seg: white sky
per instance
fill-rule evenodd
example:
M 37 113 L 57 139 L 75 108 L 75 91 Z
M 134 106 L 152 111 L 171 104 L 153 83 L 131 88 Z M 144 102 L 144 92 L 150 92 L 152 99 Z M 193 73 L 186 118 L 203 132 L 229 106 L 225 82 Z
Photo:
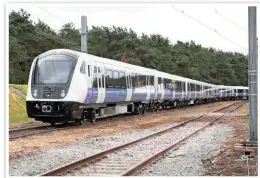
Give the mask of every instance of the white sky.
M 144 4 L 138 5 L 130 4 L 43 4 L 35 4 L 9 4 L 6 10 L 8 14 L 12 10 L 19 10 L 21 7 L 31 14 L 31 19 L 35 21 L 39 18 L 55 30 L 59 30 L 64 23 L 73 22 L 77 28 L 80 28 L 81 22 L 81 15 L 86 15 L 88 19 L 88 25 L 90 29 L 92 25 L 99 26 L 117 26 L 131 28 L 139 34 L 143 33 L 148 34 L 160 34 L 165 37 L 169 38 L 172 44 L 175 44 L 177 40 L 184 41 L 194 40 L 196 44 L 200 44 L 205 47 L 212 47 L 226 51 L 240 52 L 246 54 L 248 53 L 248 4 L 233 4 L 231 5 L 225 4 Z M 172 6 L 183 11 L 187 14 L 198 20 L 211 28 L 215 29 L 220 33 L 244 48 L 242 48 L 228 41 L 209 29 L 194 21 L 185 15 L 170 7 Z M 234 22 L 238 27 L 233 24 L 225 18 L 220 15 L 220 13 Z M 257 22 L 259 22 L 260 16 L 259 14 L 260 6 L 258 6 Z M 216 8 L 219 13 L 214 12 Z M 259 34 L 259 27 L 256 32 Z

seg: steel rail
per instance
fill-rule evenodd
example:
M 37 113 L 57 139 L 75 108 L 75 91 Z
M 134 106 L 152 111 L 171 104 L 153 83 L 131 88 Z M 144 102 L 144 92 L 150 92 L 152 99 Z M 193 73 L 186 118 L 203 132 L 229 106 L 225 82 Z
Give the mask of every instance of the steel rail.
M 12 140 L 20 138 L 25 138 L 25 137 L 37 135 L 45 133 L 59 130 L 70 129 L 69 125 L 61 128 L 54 127 L 50 125 L 48 126 L 42 126 L 28 127 L 13 129 L 9 130 L 9 140 Z M 104 121 L 108 119 L 110 119 L 124 117 L 128 118 L 129 117 L 136 117 L 139 115 L 127 114 L 119 114 L 117 115 L 110 115 L 102 117 L 97 117 L 97 121 L 100 122 Z M 36 129 L 45 129 L 46 127 L 46 130 L 44 130 L 37 132 L 30 133 L 13 136 L 11 136 L 11 134 L 17 132 L 28 131 Z M 82 126 L 81 124 L 80 126 L 76 125 L 71 125 L 71 128 L 77 128 L 84 127 L 84 125 Z M 164 110 L 167 112 L 171 110 L 173 108 L 166 108 L 161 111 L 165 111 Z M 146 115 L 154 114 L 156 113 L 151 112 L 150 113 L 146 113 Z M 214 107 L 219 105 L 221 104 L 217 104 L 215 105 L 209 107 Z M 192 108 L 196 106 L 203 106 L 201 105 L 195 105 L 190 107 L 192 107 Z M 178 109 L 182 109 L 180 108 L 175 108 Z
M 88 156 L 82 159 L 82 158 L 64 165 L 41 174 L 38 176 L 54 176 L 62 174 L 66 172 L 75 168 L 94 161 L 100 159 L 101 159 L 110 153 L 112 153 L 123 148 L 130 146 L 142 141 L 153 137 L 167 132 L 173 129 L 183 126 L 188 123 L 201 118 L 209 114 L 210 113 L 217 112 L 225 108 L 227 108 L 242 102 L 236 102 L 215 111 L 200 115 L 201 116 L 196 117 L 180 123 L 179 124 L 161 131 L 157 132 L 141 138 L 127 143 L 116 147 L 111 148 L 101 152 Z
M 170 150 L 174 148 L 176 149 L 177 148 L 181 146 L 181 143 L 187 140 L 198 133 L 199 132 L 203 130 L 207 127 L 211 125 L 213 125 L 214 122 L 223 117 L 227 114 L 226 113 L 232 112 L 234 111 L 229 111 L 216 118 L 199 129 L 195 131 L 186 137 L 176 142 L 164 149 L 156 153 L 150 157 L 144 160 L 140 163 L 134 166 L 125 172 L 120 175 L 121 176 L 129 176 L 133 175 L 138 172 L 143 168 L 153 163 L 162 157 Z M 237 109 L 243 105 L 245 104 L 243 103 L 237 107 L 235 108 Z

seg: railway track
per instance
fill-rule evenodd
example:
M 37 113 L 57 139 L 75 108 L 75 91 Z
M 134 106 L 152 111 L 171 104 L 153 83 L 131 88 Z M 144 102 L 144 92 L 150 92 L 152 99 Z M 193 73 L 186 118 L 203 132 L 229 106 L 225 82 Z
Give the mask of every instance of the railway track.
M 61 124 L 62 125 L 52 126 L 43 126 L 29 127 L 25 128 L 13 129 L 9 130 L 9 140 L 13 140 L 19 138 L 27 137 L 30 136 L 37 135 L 53 131 L 61 130 L 66 129 L 68 129 L 72 127 L 71 125 L 67 125 Z
M 60 130 L 73 128 L 78 127 L 82 127 L 84 126 L 75 125 L 71 124 L 73 125 L 60 124 L 62 125 L 52 126 L 38 126 L 22 128 L 12 129 L 9 130 L 9 140 L 14 140 L 19 138 L 23 138 L 31 136 L 38 135 L 54 131 Z M 98 117 L 97 120 L 98 122 L 103 121 L 105 121 L 109 119 L 118 118 L 125 117 L 123 118 L 134 117 L 138 116 L 140 115 L 126 114 L 124 115 L 111 115 L 103 117 Z M 213 104 L 213 103 L 207 107 L 214 107 L 220 105 L 220 103 Z M 166 108 L 163 110 L 167 112 L 172 110 L 172 108 Z M 195 107 L 199 105 L 193 105 L 194 106 L 189 106 L 189 108 Z M 146 113 L 146 115 L 153 114 L 155 113 Z M 204 105 L 200 105 L 199 106 L 203 106 Z M 181 108 L 176 108 L 179 109 Z
M 178 148 L 182 143 L 198 133 L 207 127 L 212 125 L 213 123 L 227 114 L 227 113 L 232 112 L 247 102 L 237 102 L 223 108 L 219 109 L 213 112 L 221 112 L 222 115 L 212 118 L 210 122 L 204 123 L 206 122 L 201 123 L 201 126 L 191 131 L 187 129 L 186 130 L 190 131 L 184 138 L 178 138 L 179 140 L 171 141 L 165 141 L 169 139 L 174 134 L 178 134 L 178 131 L 184 130 L 188 125 L 194 123 L 191 121 L 196 121 L 203 118 L 207 117 L 207 115 L 211 113 L 204 114 L 194 118 L 190 119 L 166 129 L 149 135 L 131 142 L 123 144 L 119 146 L 94 154 L 59 167 L 39 175 L 40 176 L 55 176 L 59 175 L 68 176 L 77 176 L 81 175 L 88 176 L 115 176 L 113 175 L 126 176 L 133 175 L 136 173 L 140 172 L 141 169 L 161 158 L 165 153 L 174 148 Z M 144 149 L 144 145 L 149 146 L 149 149 Z M 165 142 L 161 142 L 163 139 Z

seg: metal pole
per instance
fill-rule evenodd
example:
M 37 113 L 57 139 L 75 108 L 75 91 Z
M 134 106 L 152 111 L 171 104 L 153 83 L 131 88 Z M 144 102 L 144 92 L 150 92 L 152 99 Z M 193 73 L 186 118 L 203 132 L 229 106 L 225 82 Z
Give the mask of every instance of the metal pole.
M 249 94 L 249 130 L 250 134 L 249 137 L 250 141 L 258 141 L 257 133 L 257 48 L 256 50 L 257 44 L 257 34 L 256 13 L 256 8 L 255 6 L 251 6 L 249 7 L 248 8 L 248 20 L 249 40 L 249 53 L 248 58 L 249 56 L 248 63 L 248 74 Z
M 85 16 L 81 16 L 81 50 L 82 52 L 86 52 L 87 54 L 87 17 Z

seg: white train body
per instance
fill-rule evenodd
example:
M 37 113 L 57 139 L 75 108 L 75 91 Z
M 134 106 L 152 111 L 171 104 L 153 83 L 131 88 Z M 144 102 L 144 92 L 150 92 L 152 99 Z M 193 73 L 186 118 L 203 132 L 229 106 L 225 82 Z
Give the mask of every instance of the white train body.
M 32 64 L 29 78 L 27 95 L 26 99 L 28 116 L 44 122 L 56 123 L 57 122 L 67 122 L 72 120 L 93 119 L 98 114 L 103 114 L 106 109 L 110 107 L 114 108 L 116 114 L 130 112 L 143 112 L 146 110 L 156 110 L 161 107 L 172 107 L 176 106 L 206 102 L 223 99 L 239 97 L 248 97 L 248 87 L 220 86 L 202 82 L 162 72 L 155 70 L 95 56 L 75 51 L 64 49 L 54 49 L 46 52 L 36 57 Z

